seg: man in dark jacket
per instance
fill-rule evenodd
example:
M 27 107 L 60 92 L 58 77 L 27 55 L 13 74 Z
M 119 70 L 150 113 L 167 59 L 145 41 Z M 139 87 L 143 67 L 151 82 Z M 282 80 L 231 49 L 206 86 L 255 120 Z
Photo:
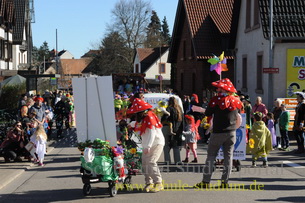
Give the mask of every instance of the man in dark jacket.
M 68 118 L 70 110 L 70 107 L 68 103 L 66 103 L 66 97 L 64 96 L 62 96 L 61 100 L 56 103 L 54 111 L 55 116 L 57 132 L 57 137 L 60 138 L 62 137 L 62 133 L 63 123 L 65 119 L 65 121 L 66 128 L 69 128 L 69 123 Z
M 199 183 L 193 187 L 200 188 L 207 188 L 210 186 L 210 182 L 213 171 L 214 163 L 218 152 L 221 146 L 223 147 L 224 159 L 224 167 L 222 176 L 221 180 L 222 182 L 222 186 L 227 187 L 228 183 L 229 176 L 232 168 L 233 154 L 234 145 L 236 141 L 236 123 L 240 118 L 238 114 L 238 109 L 242 108 L 242 104 L 238 97 L 233 94 L 237 92 L 230 80 L 226 78 L 212 83 L 213 86 L 217 87 L 218 95 L 212 98 L 206 110 L 205 114 L 209 117 L 213 116 L 213 132 L 210 138 L 208 147 L 206 163 L 204 169 L 203 180 Z
M 297 99 L 298 103 L 296 108 L 295 111 L 296 112 L 295 116 L 293 129 L 294 135 L 296 139 L 298 146 L 297 152 L 296 150 L 295 153 L 297 154 L 304 153 L 304 134 L 303 130 L 305 117 L 305 93 L 301 92 L 295 92 L 296 96 L 297 94 Z

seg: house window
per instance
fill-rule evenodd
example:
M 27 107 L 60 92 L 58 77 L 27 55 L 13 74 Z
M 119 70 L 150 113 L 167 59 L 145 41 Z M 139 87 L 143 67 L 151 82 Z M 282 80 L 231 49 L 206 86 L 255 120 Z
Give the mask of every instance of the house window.
M 263 61 L 263 57 L 262 53 L 259 53 L 257 56 L 257 78 L 256 76 L 257 80 L 257 88 L 255 89 L 259 90 L 263 90 L 263 75 L 262 71 Z
M 160 73 L 165 73 L 166 71 L 166 64 L 164 63 L 159 63 L 159 73 L 162 74 Z
M 251 0 L 246 0 L 246 24 L 245 26 L 246 30 L 251 28 Z
M 196 92 L 196 73 L 193 73 L 192 76 L 192 91 L 193 93 Z
M 242 58 L 242 88 L 246 90 L 247 92 L 246 88 L 247 90 L 247 58 L 246 56 Z
M 12 43 L 8 42 L 8 48 L 7 46 L 8 50 L 8 54 L 7 57 L 10 61 L 12 58 L 13 52 Z
M 259 8 L 259 0 L 254 0 L 254 10 L 253 8 L 254 16 L 254 25 L 252 26 L 259 26 L 260 23 L 259 22 L 260 17 L 259 16 L 259 11 L 260 13 Z
M 140 73 L 139 66 L 139 64 L 136 64 L 135 71 L 135 73 Z
M 1 39 L 0 40 L 0 59 L 4 60 L 5 56 L 5 40 Z
M 184 75 L 182 72 L 180 76 L 181 78 L 181 83 L 180 86 L 181 84 L 180 89 L 183 90 L 184 88 Z

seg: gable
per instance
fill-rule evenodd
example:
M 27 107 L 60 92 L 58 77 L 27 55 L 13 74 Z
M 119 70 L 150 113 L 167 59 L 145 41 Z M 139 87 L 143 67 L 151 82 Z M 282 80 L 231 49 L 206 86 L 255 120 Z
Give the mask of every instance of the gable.
M 192 42 L 196 59 L 199 60 L 206 59 L 212 57 L 212 53 L 220 53 L 229 49 L 234 48 L 237 29 L 238 19 L 240 7 L 240 0 L 180 0 L 178 5 L 173 33 L 173 37 L 169 57 L 169 62 L 174 62 L 176 61 L 179 44 L 181 40 L 181 32 L 190 32 Z M 185 21 L 189 30 L 182 29 Z M 230 56 L 230 51 L 224 54 Z

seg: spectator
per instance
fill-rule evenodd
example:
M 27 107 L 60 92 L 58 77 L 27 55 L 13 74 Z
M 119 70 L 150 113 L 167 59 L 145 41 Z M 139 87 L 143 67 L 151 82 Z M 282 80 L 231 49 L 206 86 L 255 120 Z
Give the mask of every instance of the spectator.
M 43 125 L 45 121 L 45 110 L 46 110 L 44 105 L 43 104 L 43 98 L 39 96 L 37 96 L 34 100 L 35 102 L 33 106 L 31 107 L 30 111 L 31 113 L 34 112 L 36 113 L 36 117 L 34 118 L 36 118 L 39 125 Z
M 182 121 L 183 123 L 183 113 L 181 108 L 178 103 L 178 101 L 174 98 L 176 97 L 170 97 L 168 102 L 168 106 L 166 109 L 167 112 L 169 112 L 169 116 L 164 118 L 164 125 L 162 129 L 163 134 L 165 139 L 164 154 L 164 161 L 170 164 L 171 163 L 170 150 L 172 147 L 174 154 L 174 160 L 175 164 L 180 163 L 181 161 L 180 153 L 180 149 L 179 147 L 182 143 L 181 139 L 181 135 L 183 128 Z M 171 130 L 171 126 L 172 124 L 172 128 Z
M 299 154 L 304 153 L 304 134 L 303 129 L 304 125 L 305 107 L 305 100 L 304 102 L 305 97 L 305 93 L 301 92 L 295 92 L 296 96 L 297 94 L 297 99 L 298 103 L 296 108 L 295 109 L 294 125 L 293 129 L 294 135 L 296 139 L 298 145 L 298 149 L 295 152 L 295 154 Z
M 282 147 L 283 150 L 286 151 L 290 151 L 289 146 L 289 141 L 288 130 L 290 118 L 290 113 L 291 112 L 287 111 L 286 106 L 285 104 L 281 104 L 281 108 L 282 112 L 280 116 L 279 117 L 279 127 L 281 135 Z
M 259 95 L 256 99 L 256 103 L 255 104 L 252 108 L 252 115 L 254 115 L 254 113 L 259 112 L 261 112 L 263 115 L 263 120 L 266 124 L 266 116 L 268 112 L 267 108 L 266 108 L 265 104 L 262 103 L 262 99 Z

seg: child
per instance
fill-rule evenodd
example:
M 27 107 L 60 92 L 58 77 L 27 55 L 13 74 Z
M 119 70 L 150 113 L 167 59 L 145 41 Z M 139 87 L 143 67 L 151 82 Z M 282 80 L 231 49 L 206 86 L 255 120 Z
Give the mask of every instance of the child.
M 281 138 L 276 136 L 274 125 L 274 114 L 269 112 L 270 113 L 267 113 L 268 124 L 267 125 L 269 130 L 271 134 L 272 140 L 272 144 L 273 148 L 277 146 L 279 149 L 281 146 Z
M 198 162 L 197 158 L 197 154 L 196 149 L 197 140 L 199 140 L 198 125 L 200 124 L 200 120 L 198 120 L 199 122 L 197 122 L 198 124 L 195 124 L 195 120 L 193 116 L 191 115 L 185 115 L 187 125 L 182 133 L 185 137 L 186 147 L 186 159 L 182 162 L 187 163 L 188 163 L 190 154 L 190 151 L 191 149 L 194 156 L 194 161 L 193 159 L 192 163 L 196 163 Z
M 263 115 L 261 112 L 257 112 L 255 113 L 254 114 L 254 121 L 251 132 L 250 131 L 249 141 L 248 145 L 249 143 L 250 152 L 252 155 L 252 166 L 255 167 L 256 165 L 256 160 L 260 157 L 262 157 L 263 161 L 263 166 L 266 167 L 268 166 L 267 159 L 267 155 L 272 149 L 272 143 L 271 134 L 269 130 L 266 126 L 264 122 L 263 120 L 262 122 Z
M 37 161 L 39 166 L 43 166 L 44 157 L 46 152 L 46 149 L 47 135 L 42 125 L 38 125 L 38 126 L 36 130 L 32 136 L 31 135 L 30 141 L 33 142 L 36 147 L 36 152 L 37 156 L 33 155 L 32 153 L 33 158 L 34 156 L 34 161 Z M 37 157 L 37 160 L 36 158 Z

